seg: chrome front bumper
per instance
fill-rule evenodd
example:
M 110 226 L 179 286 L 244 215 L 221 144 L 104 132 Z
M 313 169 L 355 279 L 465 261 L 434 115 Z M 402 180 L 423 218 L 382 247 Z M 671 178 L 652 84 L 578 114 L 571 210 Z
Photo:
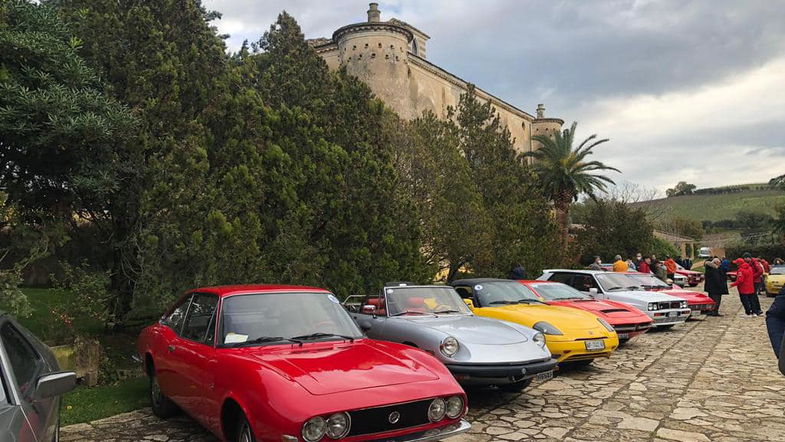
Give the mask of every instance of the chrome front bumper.
M 425 431 L 405 435 L 393 438 L 383 438 L 378 440 L 394 442 L 416 442 L 437 441 L 463 433 L 467 432 L 471 428 L 471 424 L 467 421 L 463 419 L 460 422 L 443 427 L 430 429 Z

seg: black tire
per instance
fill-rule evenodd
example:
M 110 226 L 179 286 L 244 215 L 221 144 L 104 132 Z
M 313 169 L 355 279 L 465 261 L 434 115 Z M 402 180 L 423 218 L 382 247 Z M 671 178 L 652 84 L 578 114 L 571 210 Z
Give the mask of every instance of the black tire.
M 175 415 L 178 413 L 179 409 L 176 404 L 163 394 L 157 381 L 157 376 L 152 368 L 149 378 L 150 386 L 149 391 L 149 395 L 151 402 L 151 407 L 154 414 L 159 418 L 166 419 Z
M 256 442 L 255 436 L 251 430 L 250 425 L 247 420 L 243 413 L 240 413 L 237 418 L 235 425 L 235 429 L 233 433 L 234 439 L 230 442 Z
M 500 385 L 499 389 L 505 392 L 514 393 L 519 393 L 529 386 L 530 386 L 533 381 L 533 377 L 516 383 Z

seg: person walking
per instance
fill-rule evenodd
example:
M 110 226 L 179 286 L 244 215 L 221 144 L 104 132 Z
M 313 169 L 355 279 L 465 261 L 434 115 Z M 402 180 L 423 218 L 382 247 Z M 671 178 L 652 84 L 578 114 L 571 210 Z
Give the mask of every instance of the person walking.
M 716 257 L 712 259 L 706 260 L 704 264 L 705 274 L 705 280 L 704 289 L 710 298 L 715 301 L 716 305 L 715 309 L 707 315 L 714 316 L 722 316 L 719 311 L 723 295 L 728 294 L 728 289 L 726 280 L 724 275 L 720 269 L 721 260 Z
M 624 261 L 620 255 L 616 255 L 614 259 L 613 267 L 613 271 L 616 272 L 627 272 L 629 268 L 628 264 Z
M 745 259 L 752 268 L 756 295 L 758 295 L 762 292 L 763 282 L 763 278 L 764 270 L 762 265 L 757 258 L 753 258 L 750 256 L 748 260 L 745 256 Z
M 674 278 L 677 267 L 675 260 L 670 256 L 665 257 L 667 258 L 665 262 L 664 263 L 666 270 L 666 277 L 669 279 L 673 280 Z
M 692 265 L 692 261 L 691 258 L 687 257 L 683 260 L 683 261 L 681 265 L 684 269 L 689 270 L 691 270 Z
M 589 269 L 594 270 L 604 270 L 601 264 L 602 264 L 602 260 L 599 256 L 595 256 L 593 261 L 591 265 L 590 264 Z
M 656 277 L 662 281 L 667 283 L 668 279 L 667 273 L 667 269 L 663 263 L 658 261 L 654 266 L 654 273 Z
M 641 252 L 637 253 L 634 259 L 634 262 L 636 269 L 640 267 L 640 264 L 644 261 L 641 253 L 639 253 Z
M 757 312 L 754 308 L 752 299 L 758 299 L 755 293 L 754 274 L 751 265 L 741 258 L 739 258 L 732 262 L 738 266 L 736 281 L 730 285 L 738 288 L 740 300 L 745 310 L 745 314 L 749 317 L 757 316 Z

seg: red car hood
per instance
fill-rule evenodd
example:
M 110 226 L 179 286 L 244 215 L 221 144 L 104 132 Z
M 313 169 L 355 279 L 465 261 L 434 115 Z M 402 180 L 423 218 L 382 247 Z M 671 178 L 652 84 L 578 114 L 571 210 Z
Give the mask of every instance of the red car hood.
M 639 323 L 651 322 L 651 320 L 646 314 L 631 306 L 614 301 L 602 300 L 596 300 L 574 301 L 567 300 L 563 301 L 546 301 L 550 305 L 558 305 L 577 308 L 588 311 L 604 319 L 612 325 L 626 323 Z
M 323 343 L 306 345 L 302 347 L 278 347 L 274 350 L 269 347 L 252 355 L 285 377 L 294 381 L 314 395 L 323 395 L 341 392 L 439 379 L 439 376 L 408 356 L 401 355 L 390 349 L 382 348 L 370 340 L 365 339 L 354 343 Z
M 701 304 L 716 304 L 711 298 L 704 294 L 697 292 L 689 290 L 675 289 L 670 290 L 662 290 L 659 292 L 678 297 L 687 301 L 688 305 Z

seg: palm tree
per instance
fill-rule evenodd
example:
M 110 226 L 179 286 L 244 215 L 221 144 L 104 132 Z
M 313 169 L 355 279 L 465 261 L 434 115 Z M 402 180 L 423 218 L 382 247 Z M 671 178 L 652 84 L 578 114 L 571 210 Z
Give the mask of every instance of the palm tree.
M 532 140 L 541 143 L 541 148 L 523 154 L 534 159 L 532 166 L 534 170 L 539 176 L 546 196 L 553 202 L 561 232 L 563 250 L 567 251 L 570 206 L 581 194 L 585 194 L 594 199 L 596 191 L 604 191 L 607 184 L 615 184 L 613 180 L 603 175 L 594 174 L 590 172 L 610 170 L 621 172 L 617 169 L 598 161 L 586 161 L 587 157 L 593 153 L 592 149 L 609 140 L 605 139 L 596 140 L 598 135 L 594 134 L 584 140 L 577 148 L 573 150 L 573 145 L 577 122 L 574 122 L 570 129 L 565 129 L 562 133 L 556 132 L 554 136 L 540 135 L 533 136 Z

